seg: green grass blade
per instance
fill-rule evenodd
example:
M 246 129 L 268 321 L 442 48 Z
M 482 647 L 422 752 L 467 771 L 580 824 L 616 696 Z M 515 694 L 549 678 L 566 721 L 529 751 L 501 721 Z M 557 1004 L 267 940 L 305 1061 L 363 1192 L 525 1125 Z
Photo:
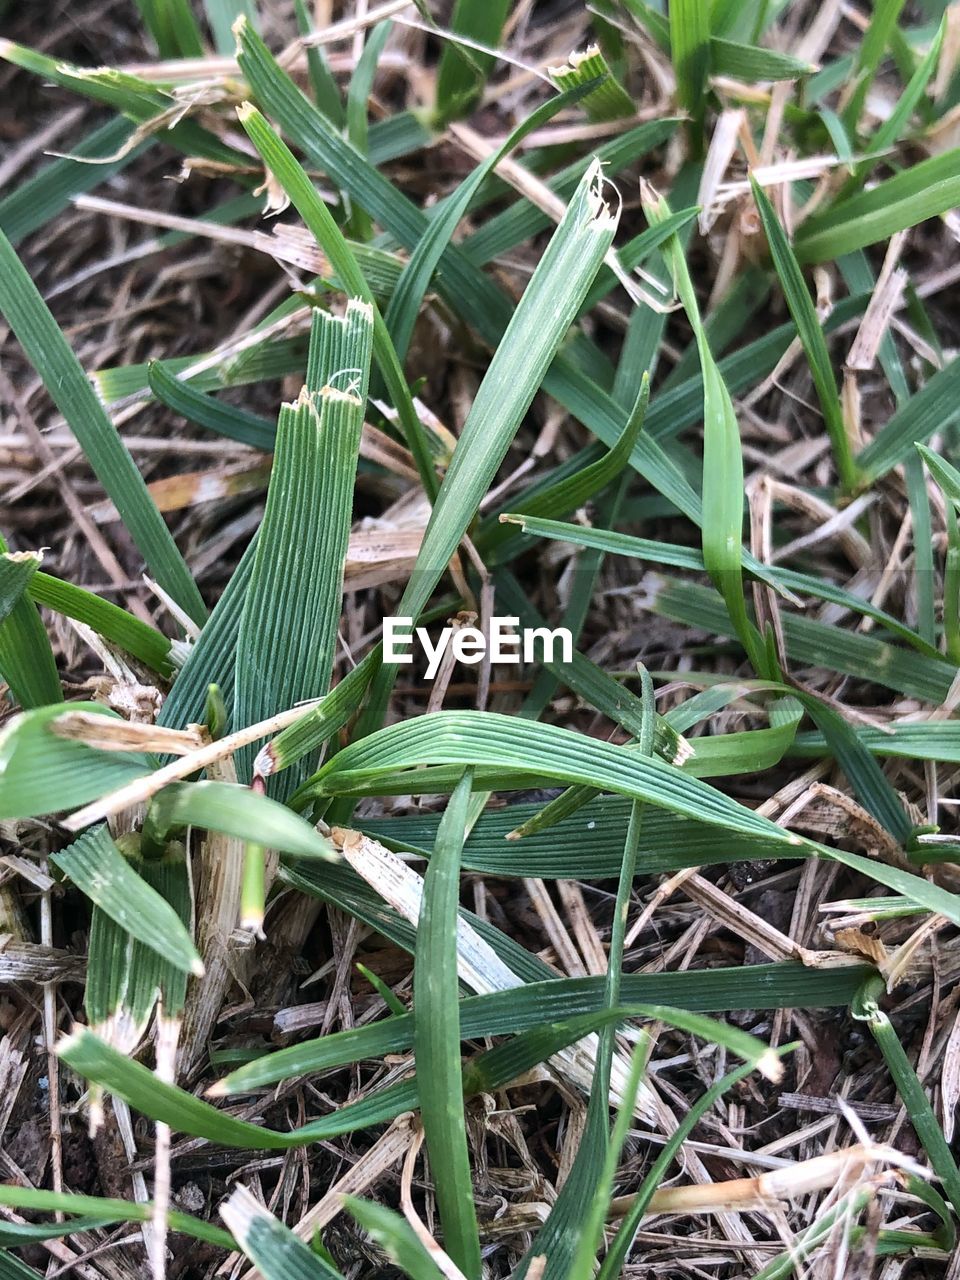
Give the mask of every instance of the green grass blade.
M 548 74 L 557 88 L 562 91 L 576 89 L 596 81 L 584 100 L 583 106 L 589 118 L 598 121 L 607 121 L 635 114 L 634 101 L 613 74 L 599 45 L 591 45 L 582 52 L 573 54 L 566 64 L 548 68 Z
M 116 430 L 97 399 L 75 355 L 8 240 L 0 232 L 0 308 L 58 408 L 63 415 L 146 562 L 153 576 L 194 621 L 202 624 L 207 612 L 195 583 L 147 489 L 145 481 Z
M 482 1268 L 463 1103 L 463 1080 L 461 1071 L 457 926 L 460 882 L 459 871 L 473 780 L 468 769 L 449 801 L 438 831 L 436 846 L 425 877 L 415 959 L 414 998 L 417 1010 L 414 1047 L 423 1124 L 446 1252 L 469 1279 L 479 1280 Z
M 671 0 L 669 7 L 669 30 L 671 57 L 676 78 L 678 99 L 693 121 L 692 136 L 695 149 L 699 152 L 702 148 L 702 129 L 706 106 L 707 81 L 710 68 L 710 6 L 698 0 Z
M 10 1208 L 52 1213 L 59 1212 L 85 1217 L 89 1216 L 103 1218 L 116 1222 L 149 1222 L 154 1214 L 154 1205 L 118 1198 L 114 1199 L 4 1184 L 0 1184 L 0 1204 Z M 232 1249 L 233 1240 L 226 1232 L 186 1213 L 170 1210 L 168 1216 L 168 1224 L 171 1231 L 179 1232 L 222 1248 Z
M 955 421 L 960 409 L 960 359 L 954 359 L 931 377 L 924 387 L 890 418 L 857 458 L 863 484 L 874 483 L 910 455 L 915 444 L 924 442 L 935 432 Z
M 773 676 L 761 639 L 747 613 L 742 578 L 743 472 L 739 428 L 731 397 L 713 356 L 701 318 L 692 281 L 679 239 L 675 235 L 666 243 L 665 256 L 696 340 L 702 370 L 704 435 L 702 475 L 703 511 L 702 541 L 704 565 L 722 595 L 739 639 L 759 675 Z M 649 190 L 642 202 L 649 221 L 656 224 L 671 214 L 667 202 Z
M 51 861 L 103 911 L 132 936 L 184 972 L 197 974 L 203 971 L 202 963 L 189 934 L 174 909 L 135 872 L 112 839 L 106 827 L 101 826 L 81 836 L 63 851 L 51 856 Z
M 444 44 L 437 73 L 436 100 L 436 115 L 439 123 L 467 113 L 481 90 L 493 63 L 493 56 L 449 38 Z M 511 0 L 456 0 L 450 24 L 450 30 L 467 41 L 496 49 Z
M 389 1260 L 412 1280 L 443 1280 L 443 1274 L 404 1218 L 380 1204 L 347 1195 L 344 1199 L 344 1208 L 384 1252 Z
M 960 1171 L 924 1089 L 889 1018 L 879 1007 L 878 1001 L 884 993 L 882 979 L 870 979 L 853 1005 L 854 1016 L 865 1020 L 883 1056 L 911 1122 L 955 1212 L 960 1216 Z
M 43 572 L 38 572 L 31 581 L 28 590 L 31 600 L 55 612 L 82 622 L 102 637 L 112 642 L 162 676 L 167 677 L 173 675 L 172 644 L 167 637 L 125 610 L 85 589 Z
M 128 166 L 150 145 L 150 140 L 130 149 L 126 147 L 133 131 L 133 123 L 121 117 L 115 117 L 71 146 L 71 158 L 59 158 L 44 166 L 33 176 L 0 199 L 0 228 L 13 245 L 17 245 L 24 237 L 39 229 L 68 206 L 73 196 L 88 192 Z
M 4 540 L 0 536 L 0 679 L 4 680 L 21 708 L 27 710 L 62 701 L 63 697 L 59 675 L 49 638 L 35 605 L 26 593 L 41 561 L 40 553 L 19 554 L 6 552 Z
M 775 268 L 783 289 L 784 296 L 800 337 L 820 403 L 840 482 L 847 491 L 853 490 L 857 483 L 857 470 L 843 417 L 838 390 L 822 328 L 793 250 L 768 198 L 755 179 L 751 178 L 753 194 L 761 219 Z
M 352 516 L 352 500 L 370 367 L 372 320 L 369 305 L 352 300 L 343 320 L 318 310 L 314 314 L 307 382 L 297 404 L 281 408 L 274 463 L 238 639 L 236 674 L 235 714 L 239 725 L 256 723 L 303 700 L 324 696 L 329 686 L 341 607 L 343 575 Z M 252 746 L 237 756 L 238 777 L 248 781 L 253 755 Z M 288 795 L 297 782 L 295 771 L 283 780 L 275 794 Z
M 158 401 L 188 420 L 226 437 L 271 453 L 275 447 L 276 424 L 200 391 L 186 380 L 175 376 L 163 361 L 153 361 L 148 366 L 148 382 L 150 391 Z
M 480 501 L 485 494 L 613 238 L 616 223 L 602 199 L 600 170 L 592 166 L 586 173 L 548 247 L 541 258 L 474 399 L 436 501 L 413 572 L 398 609 L 398 616 L 418 617 L 440 579 Z
M 929 218 L 940 216 L 960 204 L 960 149 L 954 149 L 920 162 L 881 182 L 870 190 L 840 201 L 821 214 L 812 215 L 799 230 L 795 243 L 797 258 L 803 264 L 824 262 L 876 243 Z
M 272 131 L 258 111 L 246 104 L 240 111 L 240 121 L 271 172 L 281 184 L 328 257 L 347 291 L 369 303 L 373 312 L 373 343 L 377 363 L 398 414 L 405 441 L 413 456 L 426 492 L 432 496 L 436 491 L 436 477 L 423 429 L 415 410 L 400 362 L 372 293 L 343 235 L 312 183 L 287 147 Z M 240 62 L 242 67 L 261 66 L 270 83 L 285 96 L 299 92 L 269 58 L 265 48 L 253 35 L 248 26 L 241 24 Z M 301 104 L 309 108 L 311 104 L 299 94 Z M 300 104 L 294 96 L 293 109 Z M 347 152 L 361 160 L 359 153 Z
M 843 113 L 843 121 L 852 135 L 856 133 L 866 100 L 878 69 L 887 49 L 904 5 L 904 0 L 877 0 L 873 8 L 870 24 L 859 47 L 855 65 L 855 84 Z
M 167 59 L 203 57 L 204 52 L 201 35 L 188 0 L 136 0 L 136 5 L 146 25 L 157 44 L 161 58 Z
M 76 702 L 68 705 L 60 703 L 33 709 L 11 719 L 0 733 L 0 819 L 19 819 L 59 812 L 93 800 L 152 771 L 151 761 L 139 754 L 102 751 L 54 734 L 50 723 L 67 712 L 80 711 L 108 716 L 114 721 L 119 718 L 97 703 Z
M 572 105 L 584 96 L 583 90 L 577 89 L 550 100 L 527 117 L 508 137 L 505 143 L 478 166 L 445 203 L 441 213 L 433 219 L 412 254 L 398 281 L 385 314 L 385 321 L 399 359 L 405 361 L 416 319 L 434 272 L 461 219 L 476 194 L 500 161 L 513 150 L 528 133 L 542 126 L 563 109 Z
M 710 40 L 710 64 L 713 74 L 730 78 L 746 83 L 796 80 L 815 71 L 817 67 L 785 53 L 714 36 Z
M 284 805 L 246 787 L 218 780 L 189 783 L 172 783 L 159 792 L 152 802 L 147 825 L 152 836 L 160 838 L 187 826 L 197 826 L 257 842 L 298 857 L 330 860 L 336 856 L 328 840 Z
M 240 1184 L 220 1207 L 220 1214 L 243 1253 L 254 1265 L 257 1274 L 265 1280 L 338 1280 L 340 1274 L 322 1257 L 301 1240 L 244 1187 Z

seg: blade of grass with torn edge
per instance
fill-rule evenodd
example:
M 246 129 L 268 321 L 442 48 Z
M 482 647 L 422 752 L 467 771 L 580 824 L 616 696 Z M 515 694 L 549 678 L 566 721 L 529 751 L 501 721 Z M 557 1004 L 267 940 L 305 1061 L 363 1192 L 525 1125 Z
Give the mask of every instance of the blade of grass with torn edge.
M 353 493 L 371 358 L 372 314 L 368 304 L 353 299 L 342 320 L 318 309 L 314 314 L 306 384 L 296 405 L 282 406 L 278 427 L 275 458 L 237 643 L 235 717 L 239 726 L 256 723 L 299 702 L 323 696 L 328 691 L 341 609 L 343 574 L 353 508 Z M 238 778 L 249 781 L 254 753 L 252 747 L 237 753 Z M 270 788 L 283 798 L 298 784 L 296 767 Z
M 284 142 L 273 132 L 260 112 L 248 103 L 239 109 L 240 122 L 263 159 L 267 169 L 281 186 L 328 257 L 335 272 L 347 292 L 366 302 L 372 310 L 374 351 L 377 363 L 398 415 L 405 442 L 414 458 L 425 492 L 432 497 L 436 491 L 436 475 L 423 428 L 418 417 L 396 352 L 372 292 L 346 240 L 310 179 Z M 252 39 L 248 24 L 241 22 L 238 26 L 242 46 L 243 38 Z
M 839 393 L 823 331 L 797 261 L 786 235 L 766 194 L 751 174 L 751 186 L 773 261 L 788 307 L 796 325 L 819 400 L 827 433 L 830 439 L 836 468 L 842 486 L 848 493 L 856 489 L 858 474 L 841 407 Z
M 464 1111 L 460 1043 L 457 917 L 459 902 L 460 860 L 469 813 L 472 777 L 468 768 L 449 801 L 438 830 L 434 853 L 426 873 L 417 936 L 414 973 L 414 996 L 417 1012 L 414 1041 L 415 1062 L 418 1075 L 421 1114 L 446 1251 L 469 1280 L 480 1280 L 482 1268 Z
M 136 939 L 184 972 L 197 974 L 202 972 L 202 962 L 185 927 L 172 907 L 136 873 L 113 840 L 105 825 L 85 833 L 60 853 L 51 855 L 51 861 L 99 907 Z
M 308 159 L 362 204 L 387 231 L 412 252 L 428 227 L 428 218 L 344 141 L 273 60 L 263 43 L 241 24 L 239 35 L 238 60 L 252 90 L 270 114 L 305 153 Z M 455 246 L 451 244 L 445 251 L 435 280 L 439 293 L 481 336 L 488 346 L 496 346 L 505 333 L 513 311 L 512 301 Z M 544 390 L 554 396 L 611 448 L 621 434 L 626 412 L 560 352 L 543 378 Z M 699 521 L 699 500 L 676 463 L 644 433 L 639 438 L 631 464 L 686 514 Z M 326 209 L 306 177 L 294 203 L 310 225 L 305 209 L 311 200 Z
M 126 446 L 101 405 L 66 339 L 6 237 L 0 233 L 0 308 L 84 452 L 90 464 L 116 508 L 154 578 L 198 625 L 204 622 L 207 612 L 197 587 Z

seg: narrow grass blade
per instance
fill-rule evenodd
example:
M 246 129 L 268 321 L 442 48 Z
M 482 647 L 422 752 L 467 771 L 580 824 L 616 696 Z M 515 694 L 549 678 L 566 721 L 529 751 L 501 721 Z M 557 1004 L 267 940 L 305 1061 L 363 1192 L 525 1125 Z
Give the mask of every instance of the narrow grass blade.
M 241 123 L 262 157 L 268 170 L 279 182 L 330 260 L 334 270 L 348 292 L 370 304 L 373 317 L 373 344 L 377 363 L 398 414 L 405 441 L 413 456 L 425 491 L 431 497 L 436 491 L 436 476 L 422 425 L 416 413 L 400 362 L 372 293 L 340 229 L 304 171 L 288 148 L 273 132 L 261 114 L 246 103 L 239 113 Z M 245 24 L 241 22 L 239 60 L 245 70 L 251 62 L 262 65 L 265 73 L 283 96 L 294 95 L 290 108 L 309 104 L 269 58 L 266 49 Z
M 169 370 L 165 362 L 153 361 L 148 366 L 149 389 L 159 401 L 188 420 L 237 441 L 271 453 L 274 449 L 277 425 L 265 419 L 199 391 L 187 381 L 176 377 Z
M 85 1217 L 95 1217 L 114 1222 L 146 1222 L 152 1219 L 154 1208 L 152 1204 L 118 1198 L 114 1199 L 4 1184 L 0 1184 L 0 1204 L 10 1208 L 49 1213 L 60 1212 Z M 172 1210 L 168 1213 L 168 1223 L 171 1231 L 179 1232 L 222 1248 L 230 1249 L 233 1245 L 232 1237 L 220 1229 L 188 1214 Z M 78 1221 L 74 1229 L 81 1229 Z
M 584 96 L 584 91 L 578 88 L 550 100 L 528 116 L 511 132 L 503 146 L 482 162 L 445 202 L 442 211 L 431 222 L 412 254 L 398 281 L 385 314 L 385 321 L 401 363 L 405 360 L 417 316 L 435 270 L 460 221 L 474 197 L 501 160 L 512 151 L 527 134 L 544 125 L 561 110 L 571 106 Z
M 461 1072 L 457 924 L 459 901 L 459 871 L 473 779 L 468 769 L 450 798 L 439 828 L 435 850 L 426 873 L 415 955 L 414 996 L 417 1010 L 414 1043 L 422 1119 L 446 1251 L 468 1279 L 479 1280 L 482 1268 L 463 1104 L 463 1081 Z
M 145 481 L 116 430 L 104 412 L 74 354 L 8 240 L 0 232 L 0 308 L 76 438 L 144 558 L 153 576 L 196 623 L 202 624 L 207 612 L 195 583 L 147 489 Z
M 202 962 L 185 927 L 172 907 L 134 871 L 110 836 L 106 826 L 101 826 L 83 835 L 60 853 L 51 855 L 51 861 L 101 909 L 136 939 L 185 972 L 197 974 L 203 971 Z
M 62 701 L 63 697 L 59 675 L 49 638 L 36 607 L 26 592 L 36 573 L 42 558 L 40 553 L 7 553 L 5 541 L 0 536 L 0 679 L 4 680 L 21 708 L 27 710 Z
M 867 875 L 933 911 L 960 922 L 960 897 L 910 873 L 839 849 L 829 849 L 783 829 L 702 782 L 659 760 L 553 726 L 491 713 L 432 713 L 381 730 L 344 748 L 315 777 L 316 794 L 336 794 L 345 784 L 362 783 L 368 794 L 378 794 L 378 777 L 386 770 L 428 764 L 468 765 L 491 764 L 502 770 L 534 770 L 540 776 L 616 792 L 738 834 L 759 836 L 796 852 L 796 856 L 816 856 L 836 860 Z
M 879 183 L 870 190 L 838 202 L 823 213 L 811 216 L 799 230 L 795 243 L 798 260 L 803 264 L 824 262 L 886 239 L 898 232 L 930 218 L 939 216 L 960 205 L 960 149 L 954 149 L 920 162 Z
M 701 318 L 692 281 L 679 239 L 675 235 L 666 243 L 665 256 L 697 343 L 703 380 L 704 437 L 702 475 L 703 511 L 702 538 L 704 565 L 722 595 L 739 639 L 758 674 L 774 678 L 778 673 L 770 669 L 762 640 L 747 613 L 742 577 L 743 472 L 739 430 L 732 399 L 710 349 Z M 667 218 L 671 211 L 664 200 L 648 189 L 643 204 L 649 221 L 654 224 Z
M 867 1024 L 883 1056 L 911 1122 L 955 1212 L 960 1216 L 960 1170 L 922 1085 L 889 1018 L 879 1007 L 878 1001 L 883 996 L 883 979 L 869 980 L 854 1003 L 853 1013 Z
M 390 1261 L 412 1280 L 443 1280 L 443 1274 L 404 1218 L 376 1202 L 345 1196 L 344 1208 L 382 1250 Z
M 856 133 L 866 100 L 878 69 L 886 51 L 904 5 L 904 0 L 877 0 L 867 30 L 858 50 L 855 66 L 854 88 L 844 109 L 843 118 L 845 124 L 852 134 Z
M 870 970 L 862 966 L 816 969 L 785 963 L 696 971 L 671 971 L 660 974 L 623 974 L 621 992 L 626 1001 L 642 1003 L 663 995 L 673 1009 L 707 1012 L 790 1007 L 791 1003 L 811 1008 L 847 1005 Z M 277 1050 L 235 1069 L 210 1089 L 211 1097 L 245 1093 L 281 1081 L 407 1050 L 412 1046 L 416 1012 Z M 601 1008 L 607 979 L 598 977 L 536 981 L 514 990 L 464 998 L 460 1004 L 461 1032 L 464 1038 L 515 1033 L 545 1021 Z M 414 937 L 401 931 L 397 916 L 388 935 L 411 950 Z M 620 826 L 620 849 L 622 853 L 624 826 Z
M 759 212 L 775 268 L 780 280 L 786 302 L 796 325 L 822 410 L 825 426 L 832 445 L 834 460 L 841 484 L 849 492 L 857 485 L 857 470 L 843 417 L 838 390 L 822 328 L 793 250 L 769 200 L 755 179 L 751 177 L 753 196 Z
M 261 749 L 254 762 L 254 774 L 265 777 L 286 769 L 317 750 L 348 721 L 360 704 L 372 679 L 382 663 L 381 649 L 377 646 L 323 698 L 317 708 L 292 725 Z
M 30 581 L 28 593 L 33 601 L 55 612 L 82 622 L 103 638 L 113 643 L 163 677 L 172 677 L 175 668 L 172 642 L 164 635 L 125 610 L 93 593 L 57 577 L 39 571 Z

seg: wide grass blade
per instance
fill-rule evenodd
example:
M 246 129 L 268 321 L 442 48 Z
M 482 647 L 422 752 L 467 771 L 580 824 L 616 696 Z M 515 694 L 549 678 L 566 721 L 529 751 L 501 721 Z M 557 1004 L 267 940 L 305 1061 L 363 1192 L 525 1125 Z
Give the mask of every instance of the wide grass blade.
M 281 408 L 274 464 L 237 642 L 235 714 L 238 725 L 254 724 L 301 701 L 324 696 L 329 686 L 341 606 L 343 575 L 352 516 L 352 500 L 370 366 L 373 315 L 367 303 L 352 301 L 342 320 L 318 309 L 314 314 L 307 381 L 297 404 Z M 249 781 L 253 748 L 237 753 L 238 777 Z M 293 772 L 273 788 L 276 795 L 286 795 L 297 785 Z
M 319 1254 L 302 1241 L 243 1186 L 236 1186 L 229 1199 L 220 1206 L 220 1214 L 240 1248 L 264 1280 L 339 1280 L 340 1274 Z
M 0 819 L 20 819 L 57 812 L 88 802 L 152 772 L 152 764 L 146 757 L 135 753 L 101 751 L 83 743 L 58 736 L 51 729 L 51 722 L 69 710 L 109 716 L 113 722 L 120 718 L 97 703 L 76 702 L 66 706 L 61 702 L 28 711 L 11 719 L 0 734 Z
M 504 22 L 510 6 L 510 0 L 456 0 L 449 28 L 455 36 L 464 37 L 464 43 L 459 43 L 454 37 L 445 41 L 437 73 L 435 113 L 439 124 L 467 112 L 481 91 L 494 60 L 492 55 L 472 47 L 477 44 L 493 50 L 497 47 Z
M 50 641 L 36 606 L 26 593 L 42 558 L 39 552 L 22 555 L 7 553 L 4 541 L 0 536 L 0 679 L 4 680 L 21 708 L 27 710 L 62 701 L 63 696 L 58 672 Z
M 202 962 L 185 927 L 174 909 L 136 873 L 113 840 L 104 825 L 81 836 L 60 853 L 51 855 L 51 861 L 103 911 L 133 937 L 184 972 L 198 974 L 203 972 Z
M 244 786 L 220 781 L 173 783 L 164 788 L 153 800 L 145 827 L 153 838 L 159 839 L 188 826 L 196 826 L 253 841 L 299 857 L 332 860 L 337 856 L 328 840 L 284 805 Z

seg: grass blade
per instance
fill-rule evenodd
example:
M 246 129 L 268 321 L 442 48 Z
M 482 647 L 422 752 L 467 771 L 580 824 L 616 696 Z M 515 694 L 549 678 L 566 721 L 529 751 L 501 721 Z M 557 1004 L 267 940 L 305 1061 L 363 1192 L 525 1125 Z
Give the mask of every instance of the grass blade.
M 856 488 L 858 475 L 840 404 L 839 394 L 822 328 L 793 250 L 769 200 L 755 179 L 751 177 L 753 196 L 759 212 L 776 271 L 779 277 L 785 298 L 802 343 L 823 414 L 824 422 L 832 445 L 834 460 L 841 484 L 848 492 Z
M 415 1061 L 420 1082 L 420 1107 L 446 1251 L 468 1278 L 479 1280 L 482 1268 L 463 1104 L 463 1082 L 460 1057 L 459 983 L 457 969 L 457 918 L 459 902 L 459 869 L 473 781 L 468 769 L 450 798 L 438 831 L 436 846 L 426 874 L 417 937 L 414 978 L 414 997 L 418 1011 L 414 1041 Z
M 129 934 L 184 972 L 198 974 L 203 972 L 202 962 L 185 927 L 172 907 L 134 871 L 113 840 L 104 825 L 81 836 L 60 853 L 51 855 L 51 861 L 104 912 Z M 138 837 L 129 837 L 132 843 Z
M 235 712 L 238 725 L 254 724 L 301 701 L 323 696 L 329 687 L 342 594 L 343 573 L 352 514 L 352 498 L 370 367 L 372 318 L 368 304 L 352 301 L 343 320 L 318 310 L 314 314 L 307 382 L 296 405 L 284 406 L 280 413 L 274 464 L 237 642 Z M 238 753 L 237 767 L 240 780 L 250 780 L 253 747 Z M 296 786 L 295 770 L 272 787 L 276 795 L 285 796 Z
M 195 583 L 151 497 L 140 472 L 95 395 L 74 354 L 8 240 L 0 232 L 0 308 L 76 438 L 106 492 L 114 503 L 153 576 L 194 621 L 202 625 L 207 612 Z

